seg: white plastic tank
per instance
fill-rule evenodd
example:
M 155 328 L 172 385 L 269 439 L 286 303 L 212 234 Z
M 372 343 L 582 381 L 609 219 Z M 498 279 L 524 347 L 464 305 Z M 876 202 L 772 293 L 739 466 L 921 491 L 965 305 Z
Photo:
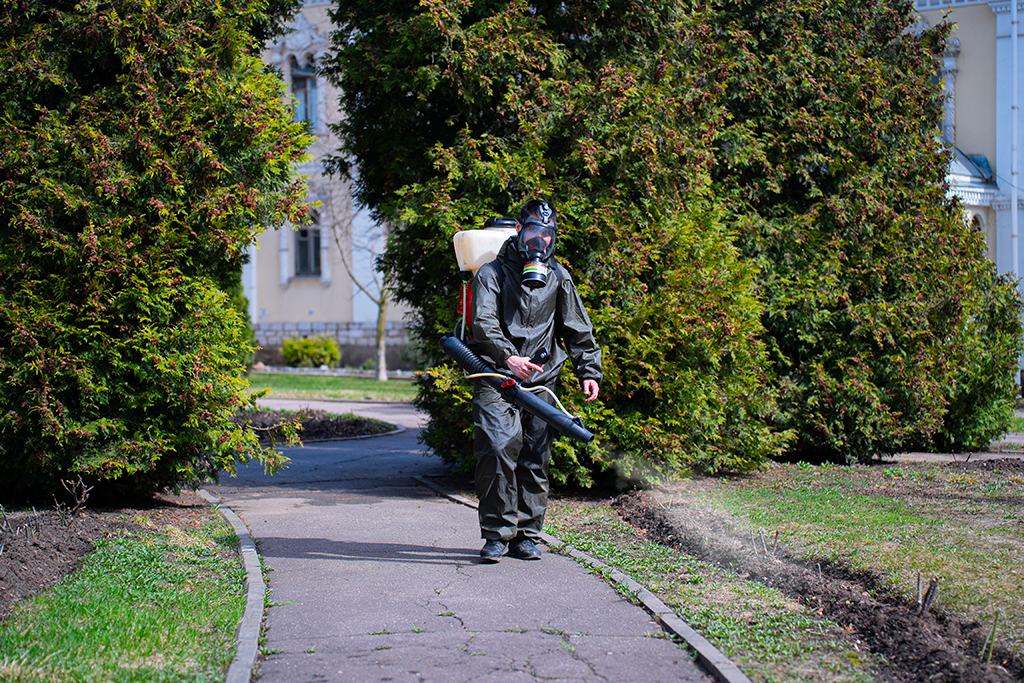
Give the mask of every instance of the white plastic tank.
M 485 264 L 493 260 L 504 242 L 511 236 L 516 234 L 514 219 L 488 219 L 483 229 L 464 230 L 456 233 L 453 238 L 453 242 L 460 271 L 468 271 L 474 273 Z

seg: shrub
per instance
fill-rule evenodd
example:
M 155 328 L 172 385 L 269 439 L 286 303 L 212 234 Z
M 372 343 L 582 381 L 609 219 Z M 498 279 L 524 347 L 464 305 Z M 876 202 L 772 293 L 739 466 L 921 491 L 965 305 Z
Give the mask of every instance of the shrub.
M 472 472 L 476 466 L 473 451 L 472 389 L 472 381 L 464 379 L 464 372 L 452 364 L 440 364 L 430 368 L 416 376 L 417 394 L 413 402 L 418 409 L 429 416 L 426 426 L 421 429 L 420 440 L 438 454 L 446 464 L 455 466 L 457 471 Z M 552 463 L 552 470 L 557 471 L 558 463 Z
M 1022 318 L 1024 306 L 1011 278 L 997 275 L 994 264 L 981 261 L 971 288 L 977 294 L 963 302 L 964 309 L 959 326 L 950 331 L 947 363 L 948 373 L 942 387 L 946 408 L 941 425 L 930 441 L 925 440 L 913 445 L 918 448 L 946 452 L 967 452 L 987 449 L 991 440 L 1009 430 L 1016 409 L 1019 392 L 1015 376 L 1018 370 L 1018 359 L 1024 352 L 1022 341 Z
M 381 9 L 363 0 L 340 0 L 334 16 L 341 27 L 326 69 L 342 88 L 347 117 L 336 127 L 345 155 L 333 160 L 335 170 L 360 169 L 352 178 L 357 198 L 394 227 L 382 263 L 394 292 L 418 317 L 413 330 L 428 350 L 456 323 L 451 311 L 459 281 L 452 264 L 450 236 L 496 215 L 513 215 L 523 199 L 543 195 L 561 212 L 558 257 L 568 266 L 593 317 L 608 369 L 601 405 L 580 406 L 604 437 L 602 450 L 582 452 L 564 443 L 556 447 L 559 471 L 581 482 L 614 459 L 628 473 L 753 468 L 784 447 L 805 457 L 862 460 L 934 439 L 974 444 L 997 425 L 1010 395 L 1004 351 L 1016 345 L 1013 294 L 1007 283 L 989 279 L 997 305 L 987 305 L 980 236 L 965 227 L 943 184 L 948 158 L 936 136 L 943 96 L 932 80 L 948 26 L 916 33 L 912 3 L 901 0 L 823 3 L 805 0 L 719 2 L 698 6 L 672 1 L 602 3 L 598 12 L 581 2 L 532 5 L 441 2 Z M 448 370 L 436 369 L 420 386 L 432 418 L 423 436 L 428 444 L 461 463 L 468 449 L 464 397 Z M 969 380 L 955 364 L 991 342 L 999 347 Z M 964 410 L 972 398 L 985 404 Z
M 0 476 L 5 482 L 4 497 L 58 490 L 57 480 L 79 472 L 91 480 L 117 480 L 118 487 L 143 492 L 198 483 L 234 467 L 235 459 L 258 458 L 273 466 L 283 460 L 261 449 L 252 433 L 237 428 L 229 419 L 236 410 L 250 404 L 236 353 L 244 344 L 245 326 L 230 306 L 226 295 L 207 281 L 185 278 L 171 271 L 133 275 L 133 287 L 104 301 L 102 311 L 77 309 L 38 290 L 6 296 L 0 320 L 16 332 L 6 338 L 0 366 L 0 400 L 5 407 L 0 419 Z
M 336 367 L 340 361 L 341 355 L 337 342 L 329 336 L 324 335 L 314 338 L 294 338 L 283 342 L 282 353 L 287 364 L 293 367 L 318 368 L 325 365 L 329 367 Z
M 699 209 L 649 226 L 624 225 L 619 244 L 631 237 L 644 246 L 627 253 L 610 254 L 591 279 L 603 296 L 591 311 L 596 332 L 604 342 L 607 396 L 602 410 L 591 417 L 610 443 L 633 457 L 621 458 L 620 469 L 628 477 L 676 474 L 692 469 L 704 472 L 743 472 L 760 467 L 768 455 L 780 452 L 789 435 L 773 432 L 767 425 L 775 405 L 764 368 L 768 362 L 760 339 L 762 306 L 754 294 L 756 267 L 744 261 L 713 212 Z
M 519 5 L 493 14 L 481 5 L 446 14 L 424 7 L 422 18 L 388 18 L 386 32 L 369 31 L 375 20 L 347 8 L 345 16 L 358 39 L 343 46 L 346 68 L 337 70 L 352 108 L 341 129 L 352 149 L 363 150 L 381 120 L 401 122 L 410 117 L 407 105 L 390 97 L 372 60 L 392 60 L 408 81 L 398 90 L 415 92 L 427 102 L 398 151 L 360 159 L 359 189 L 370 203 L 382 188 L 369 185 L 376 176 L 394 177 L 400 155 L 427 154 L 434 164 L 409 167 L 398 202 L 377 208 L 397 219 L 383 260 L 395 294 L 417 311 L 419 340 L 436 354 L 438 336 L 455 325 L 453 305 L 459 283 L 450 240 L 455 230 L 476 227 L 490 215 L 513 215 L 523 198 L 540 194 L 551 199 L 560 213 L 557 258 L 569 269 L 593 318 L 597 340 L 604 348 L 606 377 L 598 404 L 581 404 L 575 380 L 565 372 L 562 397 L 601 437 L 599 445 L 584 448 L 563 440 L 553 450 L 554 479 L 586 484 L 611 465 L 630 477 L 755 468 L 781 449 L 787 434 L 773 433 L 765 424 L 775 405 L 761 370 L 760 306 L 753 294 L 755 268 L 740 263 L 730 235 L 722 226 L 705 179 L 713 131 L 721 116 L 697 87 L 702 71 L 687 66 L 704 40 L 700 24 L 680 15 L 674 3 L 630 3 L 593 15 L 571 9 L 539 18 Z M 422 439 L 447 460 L 470 466 L 472 444 L 467 387 L 452 368 L 435 366 L 421 383 L 418 405 L 431 415 Z M 446 112 L 453 102 L 475 114 L 453 131 Z M 435 146 L 417 151 L 406 146 L 432 134 Z M 473 59 L 485 50 L 493 59 Z
M 864 461 L 938 438 L 941 443 L 981 444 L 998 434 L 998 420 L 980 417 L 1001 412 L 1014 395 L 1007 357 L 1019 314 L 1011 284 L 980 273 L 992 267 L 985 262 L 982 236 L 964 224 L 959 207 L 945 197 L 948 156 L 937 133 L 943 110 L 943 91 L 932 82 L 949 25 L 915 33 L 913 4 L 894 0 L 822 3 L 811 0 L 719 3 L 711 16 L 716 34 L 731 38 L 718 44 L 724 56 L 713 77 L 725 86 L 721 97 L 731 116 L 718 137 L 713 178 L 730 209 L 744 255 L 760 264 L 765 326 L 780 398 L 780 425 L 796 432 L 793 448 L 801 457 Z M 967 409 L 966 397 L 982 403 Z
M 228 295 L 246 249 L 264 225 L 299 217 L 303 188 L 292 174 L 309 141 L 300 124 L 293 123 L 278 80 L 251 53 L 250 22 L 261 18 L 261 4 L 242 0 L 212 5 L 194 0 L 159 6 L 132 0 L 82 4 L 0 0 L 0 29 L 5 67 L 0 78 L 0 327 L 0 478 L 4 497 L 47 496 L 55 479 L 78 475 L 141 490 L 195 485 L 242 460 L 257 459 L 274 468 L 282 459 L 229 420 L 235 410 L 250 403 L 239 360 L 248 350 L 245 323 Z

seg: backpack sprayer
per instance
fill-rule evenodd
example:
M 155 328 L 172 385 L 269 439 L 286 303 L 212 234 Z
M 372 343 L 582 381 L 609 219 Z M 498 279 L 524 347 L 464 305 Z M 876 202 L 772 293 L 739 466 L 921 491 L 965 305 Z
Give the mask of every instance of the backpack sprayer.
M 569 414 L 551 391 L 543 386 L 527 388 L 515 377 L 498 372 L 453 333 L 444 335 L 440 341 L 441 349 L 461 366 L 469 379 L 480 379 L 493 386 L 506 401 L 538 417 L 562 434 L 586 444 L 591 443 L 596 436 L 584 427 L 580 418 Z M 456 328 L 465 336 L 471 328 L 471 282 L 478 268 L 494 259 L 498 250 L 508 237 L 515 234 L 515 219 L 491 219 L 485 223 L 485 229 L 461 231 L 454 236 L 454 244 L 463 282 L 457 309 L 461 316 Z M 541 347 L 530 360 L 539 365 L 551 359 L 548 349 Z M 557 409 L 530 392 L 543 390 L 548 392 L 557 404 Z
M 460 294 L 456 309 L 460 317 L 456 330 L 460 339 L 471 338 L 472 320 L 472 295 L 471 282 L 479 268 L 496 258 L 496 254 L 507 239 L 516 235 L 516 220 L 509 218 L 490 218 L 485 222 L 483 230 L 463 230 L 456 233 L 453 238 L 453 243 L 462 281 Z

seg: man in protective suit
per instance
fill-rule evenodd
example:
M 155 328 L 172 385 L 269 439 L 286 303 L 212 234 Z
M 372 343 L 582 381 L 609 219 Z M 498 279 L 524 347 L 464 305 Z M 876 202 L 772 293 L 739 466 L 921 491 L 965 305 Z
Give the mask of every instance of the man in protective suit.
M 587 402 L 597 399 L 601 377 L 601 352 L 594 339 L 591 322 L 569 273 L 553 259 L 557 228 L 555 211 L 545 201 L 531 200 L 523 206 L 516 224 L 517 234 L 504 243 L 495 260 L 482 266 L 472 282 L 472 332 L 475 349 L 499 368 L 506 368 L 527 387 L 544 386 L 553 392 L 563 363 L 570 357 Z M 526 560 L 541 559 L 535 542 L 540 538 L 548 497 L 548 470 L 553 433 L 548 423 L 502 399 L 496 388 L 477 378 L 473 387 L 474 449 L 477 460 L 476 477 L 481 535 L 485 542 L 480 554 L 486 562 L 497 562 L 505 553 Z M 542 346 L 550 350 L 551 359 L 542 366 L 530 360 Z M 535 394 L 553 404 L 552 396 L 543 390 Z

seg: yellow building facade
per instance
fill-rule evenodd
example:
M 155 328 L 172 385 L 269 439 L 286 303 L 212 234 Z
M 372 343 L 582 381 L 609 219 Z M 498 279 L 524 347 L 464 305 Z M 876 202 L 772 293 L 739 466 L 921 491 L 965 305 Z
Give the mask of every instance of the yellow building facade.
M 310 201 L 316 203 L 311 224 L 264 231 L 243 270 L 243 287 L 249 302 L 249 313 L 260 349 L 256 359 L 272 366 L 284 363 L 280 351 L 284 340 L 325 335 L 336 338 L 342 351 L 342 366 L 357 367 L 375 356 L 378 307 L 373 299 L 379 297 L 379 288 L 373 268 L 373 257 L 383 249 L 384 231 L 354 205 L 348 182 L 323 175 L 323 160 L 338 149 L 339 143 L 329 127 L 340 120 L 337 90 L 315 71 L 330 47 L 330 3 L 324 0 L 307 0 L 290 27 L 290 32 L 267 45 L 262 54 L 264 61 L 280 72 L 293 103 L 295 120 L 307 121 L 316 140 L 309 151 L 311 159 L 297 169 L 308 181 Z M 403 309 L 390 304 L 387 311 L 388 369 L 408 366 L 405 349 L 408 342 Z
M 1019 120 L 1020 97 L 1024 91 L 1024 71 L 1021 67 L 1021 33 L 1018 15 L 1024 17 L 1024 1 L 983 2 L 976 0 L 917 0 L 916 6 L 923 25 L 934 26 L 946 19 L 954 25 L 952 39 L 943 60 L 941 79 L 947 95 L 942 135 L 953 151 L 949 176 L 950 192 L 960 198 L 968 219 L 985 235 L 988 255 L 1002 273 L 1021 275 L 1021 241 L 1019 237 L 1024 202 L 1019 173 L 1021 158 Z

